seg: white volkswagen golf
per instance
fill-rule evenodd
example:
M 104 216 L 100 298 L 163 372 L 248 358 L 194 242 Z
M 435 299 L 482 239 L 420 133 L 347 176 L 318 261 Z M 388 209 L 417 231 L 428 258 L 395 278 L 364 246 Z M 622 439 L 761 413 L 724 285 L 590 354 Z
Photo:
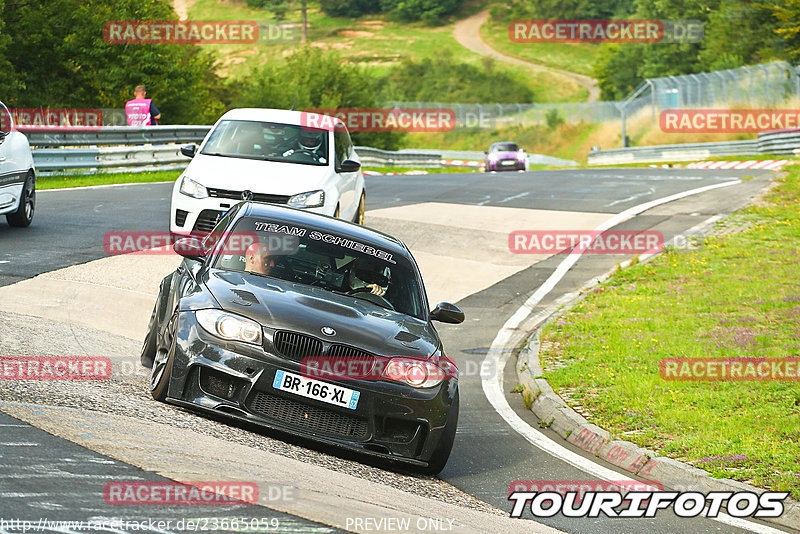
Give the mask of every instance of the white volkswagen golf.
M 170 229 L 174 234 L 203 233 L 211 231 L 225 211 L 241 200 L 252 200 L 303 209 L 363 224 L 365 205 L 365 188 L 359 160 L 346 129 L 338 119 L 326 117 L 324 123 L 337 126 L 329 129 L 311 128 L 307 124 L 320 124 L 319 120 L 310 121 L 306 112 L 270 109 L 235 109 L 223 114 L 198 148 L 194 145 L 184 146 L 180 152 L 193 159 L 174 185 L 171 202 Z
M 24 134 L 16 130 L 12 117 L 5 105 L 0 101 L 0 215 L 5 215 L 8 223 L 12 226 L 21 227 L 26 227 L 30 225 L 33 218 L 35 206 L 35 173 L 33 160 L 28 140 Z

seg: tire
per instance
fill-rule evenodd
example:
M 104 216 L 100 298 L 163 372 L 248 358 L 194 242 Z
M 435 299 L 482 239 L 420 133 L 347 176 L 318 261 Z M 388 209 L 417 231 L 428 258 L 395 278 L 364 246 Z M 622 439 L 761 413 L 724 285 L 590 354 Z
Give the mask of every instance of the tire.
M 440 473 L 444 468 L 448 460 L 455 440 L 459 411 L 459 394 L 456 390 L 456 395 L 452 404 L 449 416 L 445 428 L 444 432 L 437 447 L 432 455 L 427 467 L 419 469 L 420 474 L 434 476 Z
M 365 193 L 366 192 L 362 191 L 358 207 L 353 221 L 355 224 L 364 225 L 365 211 Z
M 32 171 L 29 171 L 24 184 L 19 206 L 17 211 L 6 215 L 8 224 L 15 227 L 28 227 L 32 221 L 35 209 L 35 177 Z
M 157 299 L 149 322 L 147 331 L 140 355 L 140 361 L 143 366 L 152 368 L 155 359 L 158 327 L 156 323 L 157 321 L 158 299 Z
M 152 396 L 156 401 L 165 402 L 167 395 L 170 376 L 173 363 L 176 344 L 176 334 L 178 313 L 177 309 L 173 314 L 164 332 L 164 343 L 157 349 L 151 371 L 149 388 Z

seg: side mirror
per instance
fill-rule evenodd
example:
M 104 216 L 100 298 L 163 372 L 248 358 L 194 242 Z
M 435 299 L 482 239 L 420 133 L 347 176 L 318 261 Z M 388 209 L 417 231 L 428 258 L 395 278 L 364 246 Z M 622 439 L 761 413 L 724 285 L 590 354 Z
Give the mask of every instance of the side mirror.
M 453 304 L 445 302 L 441 302 L 430 313 L 431 319 L 445 323 L 456 324 L 462 323 L 465 319 L 465 314 L 459 307 Z
M 195 144 L 188 144 L 190 145 L 186 145 L 182 146 L 180 150 L 181 154 L 190 158 L 193 158 L 196 152 L 196 148 L 197 148 Z
M 173 250 L 178 254 L 186 258 L 197 261 L 204 261 L 206 254 L 206 252 L 202 245 L 201 241 L 196 237 L 184 237 L 176 240 L 173 245 Z
M 345 159 L 340 165 L 338 172 L 346 173 L 357 172 L 361 167 L 361 163 L 349 159 Z

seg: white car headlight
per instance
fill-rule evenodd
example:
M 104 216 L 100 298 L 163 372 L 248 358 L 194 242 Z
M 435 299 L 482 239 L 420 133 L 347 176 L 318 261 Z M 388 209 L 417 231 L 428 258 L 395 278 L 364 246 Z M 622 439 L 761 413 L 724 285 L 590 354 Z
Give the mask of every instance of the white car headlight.
M 220 310 L 215 309 L 197 310 L 196 315 L 199 324 L 209 333 L 223 339 L 256 344 L 261 344 L 262 340 L 262 330 L 259 324 L 249 319 Z
M 208 198 L 208 193 L 207 188 L 192 180 L 185 175 L 181 179 L 179 190 L 181 193 L 191 197 L 199 199 Z
M 312 208 L 324 206 L 325 194 L 323 190 L 314 191 L 298 194 L 293 196 L 288 200 L 287 205 L 296 208 Z

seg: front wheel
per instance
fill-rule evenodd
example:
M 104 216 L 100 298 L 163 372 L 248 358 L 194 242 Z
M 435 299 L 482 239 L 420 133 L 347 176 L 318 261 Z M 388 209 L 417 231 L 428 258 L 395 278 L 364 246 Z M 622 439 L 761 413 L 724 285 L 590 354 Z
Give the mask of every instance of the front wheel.
M 25 181 L 19 206 L 16 212 L 11 213 L 6 216 L 8 224 L 15 227 L 26 227 L 30 225 L 32 221 L 35 209 L 35 177 L 32 171 L 29 171 Z
M 156 401 L 165 402 L 176 348 L 176 337 L 178 314 L 177 309 L 170 319 L 164 333 L 163 339 L 158 345 L 151 370 L 150 383 L 150 391 L 152 396 Z
M 437 447 L 432 455 L 427 467 L 418 469 L 421 474 L 434 476 L 441 472 L 447 463 L 455 440 L 459 411 L 459 394 L 457 390 L 452 404 L 449 416 L 442 436 Z

